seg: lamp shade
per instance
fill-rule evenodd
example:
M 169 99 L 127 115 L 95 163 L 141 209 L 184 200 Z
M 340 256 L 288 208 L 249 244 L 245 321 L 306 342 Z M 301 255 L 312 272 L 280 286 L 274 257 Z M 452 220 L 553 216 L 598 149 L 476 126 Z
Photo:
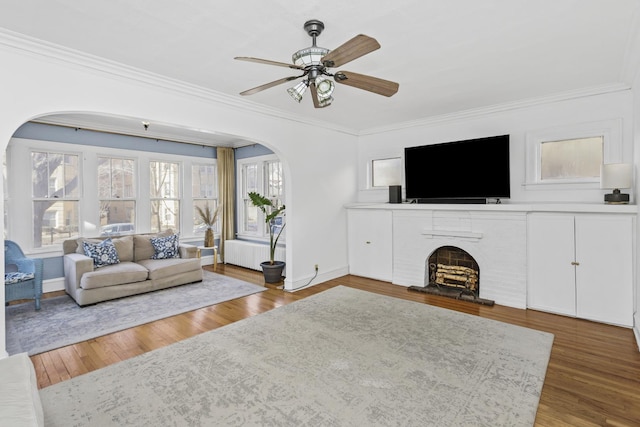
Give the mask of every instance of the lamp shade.
M 632 187 L 632 177 L 633 165 L 624 163 L 616 163 L 614 164 L 605 164 L 601 165 L 601 183 L 600 187 L 604 189 L 624 189 Z
M 305 81 L 299 83 L 295 86 L 291 88 L 287 89 L 287 91 L 293 99 L 300 103 L 301 100 L 303 95 L 307 88 L 307 85 Z
M 313 65 L 320 65 L 322 58 L 330 51 L 327 49 L 315 46 L 311 47 L 305 48 L 298 51 L 293 54 L 292 57 L 294 64 L 304 68 L 305 67 Z
M 321 99 L 325 99 L 330 97 L 334 90 L 335 85 L 332 81 L 324 77 L 320 76 L 316 78 L 315 83 L 317 90 L 318 97 Z

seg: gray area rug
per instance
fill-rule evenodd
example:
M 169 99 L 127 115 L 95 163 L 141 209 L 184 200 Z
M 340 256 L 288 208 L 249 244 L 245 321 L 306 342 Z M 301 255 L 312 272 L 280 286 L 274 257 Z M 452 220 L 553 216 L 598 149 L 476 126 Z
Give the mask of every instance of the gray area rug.
M 202 282 L 184 285 L 157 291 L 99 303 L 95 305 L 80 307 L 67 295 L 41 300 L 41 311 L 35 311 L 33 302 L 8 306 L 5 311 L 6 327 L 7 351 L 10 355 L 25 352 L 33 355 L 153 321 L 266 290 L 266 288 L 205 270 Z
M 553 340 L 551 334 L 418 303 L 339 286 L 313 296 L 43 389 L 41 394 L 46 424 L 50 426 L 357 426 L 533 426 Z

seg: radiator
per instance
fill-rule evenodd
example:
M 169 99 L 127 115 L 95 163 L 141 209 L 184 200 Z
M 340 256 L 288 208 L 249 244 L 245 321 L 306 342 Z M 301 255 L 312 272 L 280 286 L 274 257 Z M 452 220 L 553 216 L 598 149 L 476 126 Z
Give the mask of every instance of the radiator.
M 265 244 L 239 240 L 226 240 L 224 248 L 224 264 L 231 264 L 255 270 L 262 271 L 260 263 L 270 260 L 269 245 Z M 276 247 L 275 256 L 275 261 L 285 261 L 285 247 Z

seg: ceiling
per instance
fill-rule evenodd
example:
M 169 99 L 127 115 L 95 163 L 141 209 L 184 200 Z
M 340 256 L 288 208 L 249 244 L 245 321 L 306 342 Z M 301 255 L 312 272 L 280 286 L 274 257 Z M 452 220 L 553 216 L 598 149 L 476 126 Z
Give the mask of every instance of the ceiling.
M 224 94 L 236 97 L 254 108 L 262 108 L 344 129 L 359 134 L 458 113 L 549 97 L 566 97 L 630 86 L 640 60 L 639 25 L 640 2 L 636 0 L 366 0 L 303 2 L 292 0 L 242 0 L 230 1 L 120 0 L 98 1 L 58 0 L 4 0 L 0 17 L 0 27 L 5 29 Z M 308 93 L 299 105 L 285 91 L 296 82 L 280 85 L 243 98 L 238 94 L 243 91 L 299 72 L 287 68 L 233 60 L 234 56 L 248 56 L 290 63 L 292 53 L 312 43 L 302 26 L 308 19 L 324 21 L 325 31 L 318 37 L 317 44 L 332 50 L 359 33 L 376 38 L 382 48 L 338 68 L 398 82 L 399 93 L 389 98 L 343 85 L 336 86 L 333 105 L 323 109 L 314 109 Z M 149 130 L 166 127 L 152 138 L 175 134 L 234 146 L 243 143 L 231 135 L 203 134 L 197 129 L 184 129 L 172 124 L 152 124 Z M 79 117 L 52 117 L 52 121 L 78 125 L 84 121 L 117 129 L 130 127 L 132 132 L 143 132 L 138 119 Z

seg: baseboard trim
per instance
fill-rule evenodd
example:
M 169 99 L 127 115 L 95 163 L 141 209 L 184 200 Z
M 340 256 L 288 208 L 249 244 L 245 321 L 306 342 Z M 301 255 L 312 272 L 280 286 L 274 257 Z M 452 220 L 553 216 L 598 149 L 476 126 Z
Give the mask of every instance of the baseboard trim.
M 294 281 L 290 281 L 285 278 L 284 290 L 288 292 L 294 292 L 298 290 L 312 286 L 350 274 L 349 273 L 347 265 L 343 267 L 325 272 L 319 272 L 315 279 L 313 274 L 310 274 L 300 279 Z
M 635 314 L 634 312 L 634 323 L 633 330 L 636 341 L 637 347 L 638 345 L 638 349 L 640 352 L 640 313 L 636 312 Z
M 65 289 L 64 281 L 64 277 L 59 277 L 61 278 L 56 278 L 44 280 L 43 283 L 43 293 L 47 293 L 51 292 L 60 291 Z

